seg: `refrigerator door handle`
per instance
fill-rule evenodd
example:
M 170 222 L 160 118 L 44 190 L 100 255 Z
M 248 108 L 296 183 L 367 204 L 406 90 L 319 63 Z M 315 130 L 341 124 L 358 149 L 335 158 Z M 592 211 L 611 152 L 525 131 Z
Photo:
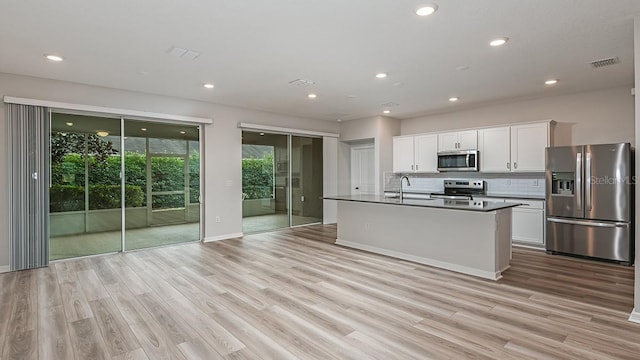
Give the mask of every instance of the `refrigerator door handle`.
M 585 207 L 587 211 L 592 210 L 591 185 L 591 153 L 587 151 L 585 162 L 585 177 L 584 181 L 585 191 Z
M 578 152 L 576 156 L 576 185 L 575 189 L 576 201 L 577 209 L 580 210 L 582 209 L 582 153 Z
M 609 222 L 587 221 L 575 220 L 565 219 L 559 218 L 547 217 L 547 221 L 558 223 L 577 225 L 591 226 L 600 227 L 612 228 L 619 227 L 629 227 L 629 223 L 615 222 Z

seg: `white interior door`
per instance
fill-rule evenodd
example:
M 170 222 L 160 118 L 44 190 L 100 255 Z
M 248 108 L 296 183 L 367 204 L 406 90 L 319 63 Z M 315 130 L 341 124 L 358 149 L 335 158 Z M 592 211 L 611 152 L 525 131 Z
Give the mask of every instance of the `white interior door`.
M 375 180 L 374 157 L 374 146 L 360 146 L 351 148 L 351 195 L 370 194 L 375 194 Z

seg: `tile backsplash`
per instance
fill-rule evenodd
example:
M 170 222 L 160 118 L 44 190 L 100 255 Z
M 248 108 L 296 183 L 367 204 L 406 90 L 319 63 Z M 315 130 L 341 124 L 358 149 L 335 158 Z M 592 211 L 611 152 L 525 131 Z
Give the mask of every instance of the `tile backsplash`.
M 481 179 L 486 181 L 486 190 L 487 194 L 503 195 L 514 195 L 545 196 L 545 181 L 544 174 L 528 174 L 524 178 L 522 174 L 512 177 L 505 177 L 505 175 L 481 174 L 476 173 L 472 176 L 464 177 L 458 173 L 453 176 L 445 177 L 441 174 L 434 175 L 428 174 L 414 174 L 408 175 L 412 186 L 404 186 L 405 191 L 426 192 L 443 192 L 443 179 L 462 180 L 474 180 Z M 400 175 L 392 173 L 385 173 L 385 191 L 398 191 Z M 487 175 L 486 177 L 481 175 Z

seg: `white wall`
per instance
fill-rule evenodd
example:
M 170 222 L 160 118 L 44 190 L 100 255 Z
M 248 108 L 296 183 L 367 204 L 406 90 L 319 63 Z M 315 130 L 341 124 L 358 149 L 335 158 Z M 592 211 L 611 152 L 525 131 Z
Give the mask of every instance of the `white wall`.
M 635 291 L 634 312 L 632 315 L 632 320 L 640 323 L 640 267 L 637 262 L 640 261 L 640 229 L 637 224 L 640 224 L 640 211 L 636 210 L 635 227 L 635 248 L 636 252 L 635 281 Z M 640 84 L 640 15 L 637 15 L 634 20 L 634 35 L 635 86 L 637 92 Z M 636 94 L 635 99 L 635 135 L 636 139 L 640 139 L 640 95 Z M 635 165 L 637 174 L 640 169 L 640 158 L 636 151 Z M 640 206 L 640 192 L 636 184 L 636 207 Z
M 632 85 L 627 86 L 567 95 L 554 96 L 515 102 L 403 120 L 401 124 L 402 135 L 457 129 L 469 128 L 552 119 L 557 122 L 555 145 L 563 145 L 597 143 L 629 142 L 635 145 L 634 132 L 634 99 L 630 92 Z
M 169 114 L 214 118 L 214 124 L 205 126 L 204 135 L 204 169 L 205 195 L 204 199 L 205 211 L 203 218 L 205 226 L 204 237 L 213 238 L 242 232 L 241 177 L 241 130 L 237 128 L 237 123 L 244 122 L 306 130 L 337 133 L 339 129 L 338 123 L 305 119 L 237 108 L 222 106 L 204 102 L 118 90 L 44 79 L 0 73 L 0 96 L 11 96 L 144 111 Z M 6 148 L 0 151 L 0 204 L 4 204 L 0 209 L 0 268 L 9 264 L 8 203 L 8 164 Z M 7 135 L 6 110 L 0 101 L 0 144 L 7 144 Z M 221 216 L 221 223 L 214 223 L 215 216 Z M 215 89 L 211 96 L 215 100 Z
M 339 187 L 340 195 L 348 195 L 350 191 L 350 145 L 355 144 L 372 143 L 374 146 L 375 160 L 375 185 L 376 193 L 382 193 L 384 190 L 384 172 L 392 172 L 392 137 L 400 134 L 400 121 L 393 118 L 381 116 L 375 117 L 342 122 L 340 126 L 340 139 L 341 143 L 339 147 Z
M 333 137 L 323 137 L 323 160 L 324 164 L 323 169 L 323 195 L 338 195 L 338 139 Z M 323 200 L 323 223 L 326 224 L 337 223 L 337 202 L 330 200 Z

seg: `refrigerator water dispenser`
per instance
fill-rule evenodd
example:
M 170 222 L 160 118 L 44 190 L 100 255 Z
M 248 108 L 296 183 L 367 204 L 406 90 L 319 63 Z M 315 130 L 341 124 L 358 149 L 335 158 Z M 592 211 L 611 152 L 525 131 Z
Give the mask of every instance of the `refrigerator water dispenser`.
M 552 184 L 551 193 L 552 195 L 567 196 L 575 196 L 575 173 L 571 172 L 552 172 Z

